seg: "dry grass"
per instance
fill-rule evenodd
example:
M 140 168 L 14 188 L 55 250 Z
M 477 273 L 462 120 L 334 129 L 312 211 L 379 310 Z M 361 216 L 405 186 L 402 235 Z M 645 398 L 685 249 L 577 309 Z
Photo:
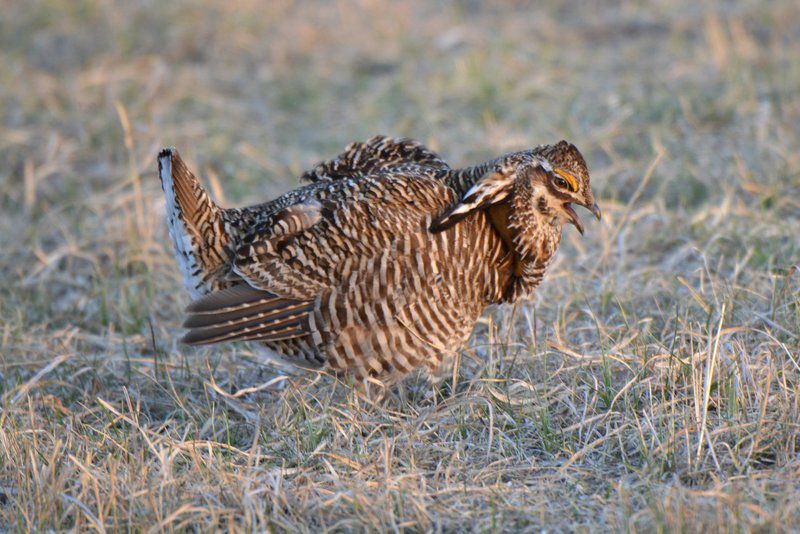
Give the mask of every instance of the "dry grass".
M 635 2 L 506 4 L 488 9 L 475 2 L 319 4 L 237 2 L 197 4 L 44 0 L 3 4 L 0 31 L 0 527 L 22 530 L 541 530 L 793 530 L 800 522 L 800 7 L 793 0 L 723 2 L 713 9 L 690 2 Z M 509 150 L 567 137 L 586 152 L 605 216 L 580 239 L 569 230 L 557 262 L 532 304 L 495 310 L 478 328 L 455 377 L 434 390 L 417 378 L 372 404 L 327 376 L 289 375 L 259 362 L 245 345 L 196 351 L 176 344 L 185 299 L 167 242 L 153 154 L 162 145 L 175 145 L 230 204 L 252 203 L 290 189 L 302 169 L 353 141 L 379 132 L 420 137 L 455 163 L 471 163 Z

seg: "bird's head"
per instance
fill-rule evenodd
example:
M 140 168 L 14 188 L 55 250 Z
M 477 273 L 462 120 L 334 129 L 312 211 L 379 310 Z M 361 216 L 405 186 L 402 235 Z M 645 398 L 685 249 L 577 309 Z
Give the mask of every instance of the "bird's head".
M 431 227 L 434 232 L 446 229 L 473 212 L 501 205 L 510 205 L 517 224 L 524 225 L 532 224 L 532 220 L 545 222 L 560 227 L 564 223 L 572 223 L 582 234 L 585 230 L 582 222 L 574 209 L 573 204 L 585 206 L 598 220 L 602 217 L 589 182 L 589 172 L 584 158 L 574 145 L 563 140 L 553 145 L 542 145 L 532 150 L 508 154 L 486 166 L 487 170 L 464 195 L 461 200 L 435 220 Z
M 528 173 L 534 195 L 535 208 L 545 215 L 554 218 L 560 223 L 572 223 L 582 235 L 585 227 L 572 206 L 576 204 L 585 207 L 600 221 L 601 212 L 596 202 L 590 184 L 588 167 L 582 155 L 574 145 L 563 140 L 554 145 L 542 145 L 532 152 L 548 165 L 542 165 L 544 173 L 529 168 Z

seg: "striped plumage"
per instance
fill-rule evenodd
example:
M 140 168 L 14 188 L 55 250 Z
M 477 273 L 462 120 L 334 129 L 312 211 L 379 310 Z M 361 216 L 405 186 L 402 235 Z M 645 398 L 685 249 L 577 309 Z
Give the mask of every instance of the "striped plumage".
M 432 170 L 436 169 L 449 170 L 449 165 L 437 154 L 417 141 L 405 138 L 395 139 L 384 136 L 376 136 L 364 142 L 354 142 L 347 146 L 344 151 L 332 160 L 321 162 L 301 176 L 301 180 L 313 182 L 363 176 L 381 171 L 392 170 L 396 171 L 405 168 L 423 167 Z
M 454 170 L 431 151 L 413 140 L 380 137 L 350 145 L 342 154 L 302 175 L 312 183 L 257 207 L 224 210 L 212 202 L 172 148 L 159 154 L 160 175 L 167 199 L 167 220 L 187 287 L 196 299 L 188 308 L 186 343 L 201 344 L 240 340 L 255 340 L 300 366 L 353 371 L 358 378 L 374 377 L 384 380 L 395 379 L 422 365 L 435 375 L 443 362 L 464 344 L 486 305 L 511 301 L 529 294 L 538 285 L 558 246 L 564 221 L 583 229 L 569 202 L 587 206 L 599 217 L 584 160 L 574 146 L 564 142 L 510 154 L 478 166 Z

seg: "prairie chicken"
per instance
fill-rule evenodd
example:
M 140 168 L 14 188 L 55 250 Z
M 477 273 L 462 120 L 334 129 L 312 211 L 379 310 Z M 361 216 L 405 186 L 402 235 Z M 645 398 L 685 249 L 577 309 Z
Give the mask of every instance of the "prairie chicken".
M 586 206 L 599 220 L 601 214 L 590 186 L 587 165 L 575 146 L 565 141 L 507 155 L 471 168 L 452 169 L 439 156 L 414 140 L 380 137 L 348 146 L 343 153 L 305 173 L 302 178 L 311 183 L 264 204 L 246 208 L 222 209 L 214 203 L 173 148 L 159 153 L 159 172 L 166 198 L 168 227 L 187 289 L 196 300 L 189 305 L 184 342 L 192 345 L 244 340 L 257 341 L 298 366 L 353 372 L 359 380 L 371 377 L 386 381 L 395 379 L 424 364 L 433 377 L 438 375 L 443 363 L 466 342 L 479 316 L 489 304 L 512 302 L 531 293 L 540 282 L 560 242 L 563 223 L 571 223 L 583 234 L 583 225 L 571 204 Z

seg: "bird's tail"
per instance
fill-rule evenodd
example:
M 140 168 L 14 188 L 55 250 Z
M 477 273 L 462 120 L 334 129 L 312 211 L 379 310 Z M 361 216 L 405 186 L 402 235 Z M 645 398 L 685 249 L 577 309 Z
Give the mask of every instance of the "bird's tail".
M 185 285 L 193 298 L 197 298 L 212 291 L 226 287 L 224 276 L 228 272 L 231 250 L 231 237 L 228 232 L 222 210 L 209 196 L 196 177 L 187 167 L 175 148 L 164 148 L 158 155 L 159 176 L 166 199 L 166 217 L 169 233 L 173 243 L 176 259 L 184 277 Z

